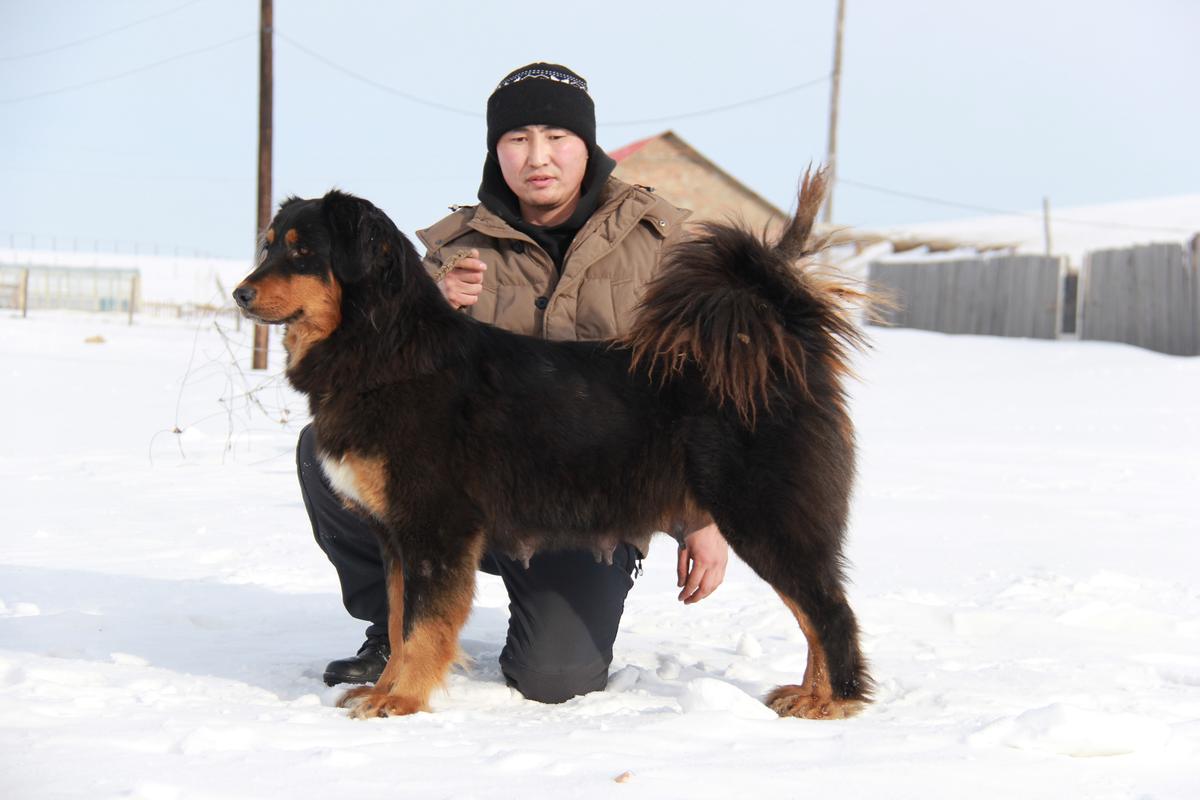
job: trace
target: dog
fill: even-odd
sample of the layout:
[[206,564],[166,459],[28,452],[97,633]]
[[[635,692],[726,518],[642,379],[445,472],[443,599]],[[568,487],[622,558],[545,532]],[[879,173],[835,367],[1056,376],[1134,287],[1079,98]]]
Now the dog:
[[808,661],[801,684],[777,687],[764,701],[780,715],[822,720],[854,715],[870,700],[871,682],[859,644],[857,622],[844,594],[842,553],[854,470],[854,436],[843,389],[850,352],[865,342],[843,303],[855,290],[820,276],[811,263],[819,247],[811,228],[827,187],[822,170],[804,175],[796,214],[777,243],[733,225],[707,225],[663,255],[660,271],[647,286],[629,333],[613,342],[552,342],[508,332],[459,314],[444,298],[410,242],[383,212],[367,201],[335,190],[318,199],[287,199],[263,234],[258,266],[232,293],[247,318],[286,326],[287,378],[309,400],[322,468],[338,496],[373,522],[386,563],[391,657],[377,684],[350,689],[338,703],[359,718],[422,712],[458,654],[458,633],[472,605],[476,565],[486,546],[525,560],[535,550],[583,546],[608,554],[626,532],[688,534],[714,520],[734,552],[776,591],[807,637]]

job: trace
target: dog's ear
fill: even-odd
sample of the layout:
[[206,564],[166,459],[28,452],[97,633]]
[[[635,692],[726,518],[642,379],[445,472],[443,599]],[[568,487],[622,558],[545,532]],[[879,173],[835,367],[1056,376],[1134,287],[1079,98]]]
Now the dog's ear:
[[323,197],[322,211],[330,233],[331,255],[331,268],[336,278],[345,285],[361,281],[370,269],[371,254],[363,247],[364,242],[370,240],[369,228],[375,207],[367,201],[333,189]]

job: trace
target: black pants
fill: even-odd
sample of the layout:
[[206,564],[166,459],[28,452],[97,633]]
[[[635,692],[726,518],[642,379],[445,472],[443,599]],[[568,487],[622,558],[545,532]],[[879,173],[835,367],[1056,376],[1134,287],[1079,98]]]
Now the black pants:
[[[544,702],[560,702],[580,694],[605,688],[613,645],[638,554],[634,548],[624,544],[615,551],[613,565],[598,564],[590,551],[563,551],[534,554],[528,568],[503,554],[486,552],[479,568],[502,578],[510,597],[510,616],[506,642],[500,656],[500,667],[508,682],[528,698]],[[366,521],[346,509],[329,487],[315,453],[315,436],[308,426],[301,433],[297,450],[298,471],[303,497],[317,542],[337,570],[345,607],[353,617],[369,622],[367,635],[387,635],[388,608],[385,571],[377,538]]]

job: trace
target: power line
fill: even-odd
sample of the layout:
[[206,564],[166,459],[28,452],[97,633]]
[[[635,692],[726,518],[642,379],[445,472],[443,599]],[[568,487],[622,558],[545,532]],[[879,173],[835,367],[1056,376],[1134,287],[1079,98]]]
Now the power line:
[[0,173],[13,172],[34,175],[50,175],[65,176],[77,179],[102,179],[106,181],[120,180],[131,181],[161,181],[177,183],[183,182],[237,184],[245,184],[251,179],[244,175],[240,176],[224,175],[210,173],[202,174],[164,173],[154,174],[138,173],[127,170],[94,170],[90,169],[80,170],[28,167],[21,165],[0,164]]
[[291,38],[276,28],[274,34],[288,44],[329,67],[354,79],[367,84],[381,91],[398,96],[411,102],[455,114],[477,118],[483,118],[484,114],[458,108],[422,98],[375,80],[343,66]]
[[817,78],[767,94],[720,106],[712,107],[689,112],[685,112],[663,117],[605,122],[598,122],[597,127],[616,126],[628,126],[644,124],[668,122],[683,119],[719,113],[750,105],[756,104],[818,85],[829,80],[830,75],[824,75]]
[[[478,112],[447,105],[418,96],[381,82],[346,67],[288,36],[276,28],[274,32],[280,39],[314,59],[345,75],[379,90],[428,107],[463,116],[481,119],[486,115]],[[654,118],[598,122],[597,127],[624,126],[667,122],[722,112],[766,101],[823,83],[830,79],[828,74],[815,79],[767,94],[719,106]]]
[[42,56],[80,45],[136,26],[157,19],[174,14],[201,1],[202,0],[192,0],[172,9],[139,19],[117,27],[45,49],[20,54],[0,56],[0,61],[11,61]]
[[[123,239],[119,240],[87,235],[59,233],[55,234],[24,231],[0,231],[0,251],[44,253],[87,256],[120,256],[168,258],[189,258],[245,261],[246,257],[221,254],[193,245]],[[11,266],[15,263],[0,259],[0,266]]]
[[[1000,215],[1025,217],[1039,220],[1043,220],[1043,215],[1035,212],[1009,210],[960,202],[897,190],[843,178],[836,178],[837,182],[858,188],[943,206]],[[1052,216],[1052,221],[1073,224],[1157,231],[1179,234],[1193,234],[1194,230],[1171,227],[1088,220],[1083,220]]]
[[160,66],[185,58],[221,48],[257,35],[256,31],[248,33],[205,47],[177,54],[155,62],[112,75],[80,83],[27,95],[10,98],[0,99],[0,105],[14,104],[43,97],[64,93],[113,81],[153,69]]
[[838,178],[837,182],[860,188],[938,205],[995,214],[1007,214],[1024,215],[1028,212],[1016,212],[984,206],[975,205],[896,190],[856,181],[845,178]]

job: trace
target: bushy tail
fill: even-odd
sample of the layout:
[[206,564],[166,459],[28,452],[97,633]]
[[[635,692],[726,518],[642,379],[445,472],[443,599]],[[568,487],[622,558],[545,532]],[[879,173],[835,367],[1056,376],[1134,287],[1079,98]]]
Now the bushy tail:
[[809,261],[826,244],[812,235],[813,221],[827,191],[827,171],[806,172],[802,182],[797,213],[776,244],[737,226],[712,224],[701,225],[700,234],[672,248],[643,298],[634,325],[622,342],[632,348],[634,367],[643,366],[666,381],[692,363],[696,365],[711,395],[720,405],[732,405],[744,424],[753,428],[759,410],[768,408],[772,394],[814,396],[811,388],[815,381],[831,382],[832,400],[841,402],[840,378],[848,372],[849,350],[864,345],[863,335],[847,314],[847,301],[865,301],[866,295],[835,278],[821,275]]

